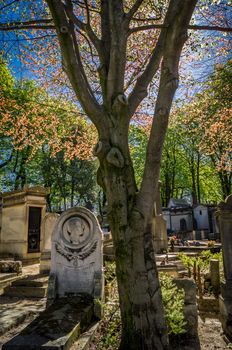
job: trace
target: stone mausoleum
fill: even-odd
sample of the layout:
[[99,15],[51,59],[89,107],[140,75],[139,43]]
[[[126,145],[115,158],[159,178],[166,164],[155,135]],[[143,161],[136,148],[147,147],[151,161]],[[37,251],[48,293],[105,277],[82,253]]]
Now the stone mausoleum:
[[46,197],[48,193],[48,190],[40,186],[32,187],[24,186],[23,190],[19,190],[11,192],[3,193],[1,194],[2,200],[0,231],[0,255],[3,257],[12,256],[23,261],[31,261],[39,259],[42,245],[41,232],[41,224],[46,212]]

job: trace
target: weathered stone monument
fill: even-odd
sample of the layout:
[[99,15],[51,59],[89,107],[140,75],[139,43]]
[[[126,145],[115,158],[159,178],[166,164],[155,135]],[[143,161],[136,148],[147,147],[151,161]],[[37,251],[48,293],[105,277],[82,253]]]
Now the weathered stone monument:
[[98,221],[92,212],[85,208],[80,207],[70,209],[63,213],[58,220],[54,228],[52,236],[51,267],[49,282],[49,286],[48,297],[50,300],[67,296],[74,296],[83,293],[91,296],[96,302],[95,312],[100,317],[99,301],[103,299],[104,288],[103,273],[103,255],[102,250],[103,236]]
[[167,250],[168,246],[167,233],[166,222],[162,214],[162,209],[160,201],[160,187],[161,183],[159,180],[158,187],[157,196],[156,196],[154,204],[154,213],[152,223],[152,229],[154,242],[155,252],[158,253],[162,253],[162,252]]
[[219,301],[220,308],[220,312],[222,317],[222,326],[225,333],[231,341],[232,339],[232,195],[229,195],[225,201],[219,204],[219,209],[217,215],[219,226],[222,243],[223,259],[225,282],[222,286],[221,291],[222,295]]
[[45,215],[46,207],[46,197],[48,193],[48,190],[42,187],[32,187],[24,186],[23,190],[20,190],[1,194],[2,198],[2,213],[0,243],[0,256],[13,256],[21,260],[28,261],[32,261],[36,259],[39,259],[41,250],[41,221]]
[[54,227],[60,215],[56,213],[46,213],[46,214],[42,222],[42,246],[41,250],[40,267],[40,273],[49,273],[50,271],[51,257],[51,238]]

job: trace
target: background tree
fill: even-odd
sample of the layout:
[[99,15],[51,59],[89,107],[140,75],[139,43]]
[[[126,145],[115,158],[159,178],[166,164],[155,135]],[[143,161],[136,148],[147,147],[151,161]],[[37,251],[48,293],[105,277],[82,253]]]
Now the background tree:
[[0,67],[0,119],[1,123],[0,130],[0,148],[1,152],[0,167],[1,191],[22,189],[25,184],[35,185],[40,184],[50,188],[51,192],[47,199],[49,210],[62,210],[75,205],[86,205],[90,200],[93,204],[97,196],[96,172],[96,164],[91,157],[92,143],[96,135],[93,127],[84,120],[76,118],[78,111],[76,106],[58,99],[53,99],[43,92],[30,81],[15,82],[5,64],[2,60]]
[[189,131],[189,136],[196,141],[198,152],[204,153],[205,155],[209,156],[220,180],[222,193],[224,199],[231,193],[232,179],[232,150],[231,146],[232,130],[232,115],[231,102],[232,100],[230,91],[232,87],[232,61],[230,60],[224,65],[217,66],[214,73],[205,85],[204,90],[194,98],[191,104],[187,105],[185,109],[182,110],[183,116],[181,122],[185,125],[185,129]]

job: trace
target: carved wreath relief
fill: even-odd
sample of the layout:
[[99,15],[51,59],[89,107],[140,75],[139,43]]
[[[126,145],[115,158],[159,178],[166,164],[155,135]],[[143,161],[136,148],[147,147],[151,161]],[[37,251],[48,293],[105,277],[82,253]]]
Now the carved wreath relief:
[[59,242],[56,243],[56,250],[59,254],[63,256],[69,261],[73,261],[74,268],[79,265],[79,261],[82,261],[88,257],[96,250],[97,246],[97,240],[93,238],[93,229],[91,223],[89,222],[89,218],[85,218],[77,215],[70,218],[68,218],[63,224]]

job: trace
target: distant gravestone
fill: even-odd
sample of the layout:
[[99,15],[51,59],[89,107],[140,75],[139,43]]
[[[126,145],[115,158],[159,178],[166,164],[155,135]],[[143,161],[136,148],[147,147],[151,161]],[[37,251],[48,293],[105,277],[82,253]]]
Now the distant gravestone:
[[[51,267],[49,282],[48,298],[51,299],[73,296],[81,294],[87,294],[96,299],[102,300],[104,291],[103,284],[103,264],[102,241],[103,243],[102,232],[95,215],[85,208],[80,207],[70,209],[63,213],[58,220],[54,228],[52,236]],[[100,312],[96,302],[95,311],[98,317]]]
[[51,250],[51,238],[54,227],[60,215],[56,213],[47,213],[42,223],[42,228],[44,236],[43,237],[43,246],[42,250]]
[[152,221],[152,229],[154,244],[155,252],[157,253],[161,253],[167,250],[168,246],[167,232],[166,223],[165,219],[163,218],[160,197],[160,191],[161,181],[159,181],[158,184],[157,194],[155,199],[154,206],[154,211]]
[[42,222],[42,249],[40,261],[40,273],[49,273],[50,269],[51,259],[51,238],[54,227],[60,215],[56,213],[47,213],[44,218]]

